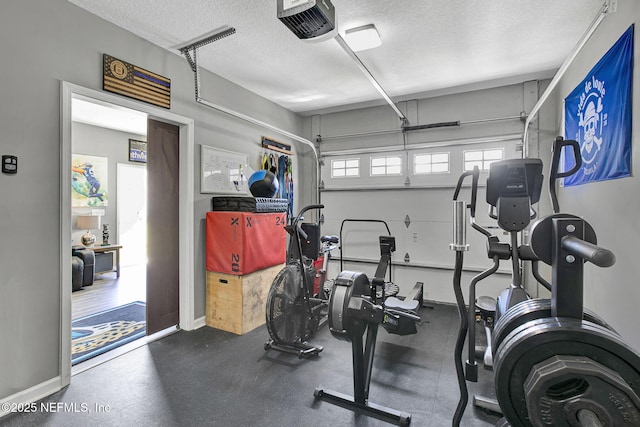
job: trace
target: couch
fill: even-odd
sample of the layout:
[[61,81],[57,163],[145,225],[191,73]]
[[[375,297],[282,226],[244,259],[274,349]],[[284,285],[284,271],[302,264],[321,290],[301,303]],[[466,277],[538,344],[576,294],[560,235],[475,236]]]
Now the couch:
[[95,253],[90,249],[83,246],[73,246],[72,249],[72,257],[76,257],[80,259],[83,263],[82,274],[81,287],[88,286],[92,285],[94,281],[95,259]]

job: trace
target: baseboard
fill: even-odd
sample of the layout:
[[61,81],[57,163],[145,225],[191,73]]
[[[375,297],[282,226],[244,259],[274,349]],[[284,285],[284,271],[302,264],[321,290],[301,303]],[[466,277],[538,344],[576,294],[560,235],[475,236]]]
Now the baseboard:
[[194,330],[198,329],[202,327],[206,326],[206,317],[204,316],[200,318],[194,320],[193,327]]
[[[4,399],[0,400],[0,418],[17,411],[20,407],[37,401],[61,390],[61,377],[58,376],[49,380],[17,393]],[[16,406],[16,410],[12,410],[11,406]]]

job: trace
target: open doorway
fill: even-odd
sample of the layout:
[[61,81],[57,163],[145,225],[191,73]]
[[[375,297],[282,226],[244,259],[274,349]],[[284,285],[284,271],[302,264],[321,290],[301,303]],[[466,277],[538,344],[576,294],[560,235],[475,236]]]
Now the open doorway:
[[[139,161],[145,156],[131,156],[132,141],[137,150],[146,143],[147,113],[85,98],[73,97],[72,103],[72,220],[81,229],[72,234],[74,270],[72,300],[72,364],[76,365],[146,336],[146,294],[147,290],[146,271],[147,252],[146,247],[146,205],[147,195],[146,164]],[[96,233],[94,244],[86,235]],[[80,230],[87,224],[94,230]]]
[[[194,138],[194,120],[159,108],[100,91],[83,87],[67,82],[61,82],[61,146],[60,169],[61,205],[60,244],[61,327],[60,344],[60,382],[56,390],[66,386],[71,382],[71,322],[72,266],[69,261],[71,257],[71,236],[74,231],[72,219],[71,198],[71,181],[69,177],[72,155],[72,131],[71,106],[73,98],[89,98],[96,101],[143,112],[150,118],[178,126],[180,142],[179,151],[179,236],[176,242],[179,253],[179,329],[192,330],[199,324],[194,317],[194,191],[195,187],[194,178],[195,143]],[[145,338],[145,342],[159,338],[163,332]]]

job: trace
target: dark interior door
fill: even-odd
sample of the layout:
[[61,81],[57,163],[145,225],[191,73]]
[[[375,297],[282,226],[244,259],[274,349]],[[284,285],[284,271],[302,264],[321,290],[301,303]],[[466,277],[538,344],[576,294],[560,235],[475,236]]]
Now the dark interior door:
[[148,199],[147,238],[147,331],[148,335],[178,324],[179,320],[179,208],[179,130],[177,126],[148,119],[147,151],[147,195]]

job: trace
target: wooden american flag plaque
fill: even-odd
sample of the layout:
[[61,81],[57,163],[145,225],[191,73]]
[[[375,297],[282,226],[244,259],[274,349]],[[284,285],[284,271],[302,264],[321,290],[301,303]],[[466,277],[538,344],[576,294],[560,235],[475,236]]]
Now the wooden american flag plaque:
[[170,109],[171,84],[170,79],[159,75],[106,54],[103,54],[103,89],[112,92],[162,107]]

